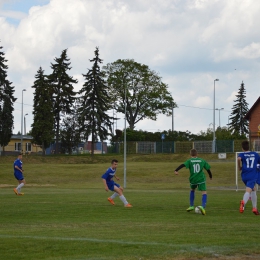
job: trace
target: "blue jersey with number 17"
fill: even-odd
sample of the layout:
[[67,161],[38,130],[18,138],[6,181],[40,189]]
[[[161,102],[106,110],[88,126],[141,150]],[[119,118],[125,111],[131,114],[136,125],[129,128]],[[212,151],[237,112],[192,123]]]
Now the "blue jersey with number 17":
[[242,152],[237,156],[241,158],[242,165],[242,169],[241,174],[248,179],[256,179],[258,175],[257,170],[257,165],[260,161],[260,158],[258,153],[250,151],[246,152]]

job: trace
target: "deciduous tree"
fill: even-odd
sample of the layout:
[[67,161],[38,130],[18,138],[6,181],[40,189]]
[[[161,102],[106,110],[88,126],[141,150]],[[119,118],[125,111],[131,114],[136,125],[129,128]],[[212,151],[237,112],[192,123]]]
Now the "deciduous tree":
[[133,130],[136,124],[143,119],[147,119],[156,120],[158,115],[161,114],[171,115],[172,111],[172,106],[176,107],[172,97],[168,90],[167,84],[163,83],[161,78],[156,72],[151,70],[147,65],[141,64],[129,59],[123,60],[120,59],[112,63],[108,64],[104,67],[105,73],[106,71],[108,85],[110,89],[111,101],[115,102],[115,107],[118,112],[125,113],[125,104],[126,106],[126,119],[129,125],[129,128]]

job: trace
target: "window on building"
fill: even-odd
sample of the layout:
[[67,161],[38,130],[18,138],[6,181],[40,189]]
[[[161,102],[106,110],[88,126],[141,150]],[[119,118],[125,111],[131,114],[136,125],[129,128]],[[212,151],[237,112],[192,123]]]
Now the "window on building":
[[32,151],[31,148],[31,143],[26,143],[26,152],[31,152]]
[[19,142],[20,143],[16,142],[15,145],[15,151],[21,151],[21,143]]

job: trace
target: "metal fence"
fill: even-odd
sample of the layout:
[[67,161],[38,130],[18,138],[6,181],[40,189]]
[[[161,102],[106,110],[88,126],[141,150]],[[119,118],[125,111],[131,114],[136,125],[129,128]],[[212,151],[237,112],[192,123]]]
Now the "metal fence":
[[[172,141],[168,142],[164,141],[157,142],[143,141],[137,141],[135,142],[127,142],[126,147],[126,152],[129,154],[148,154],[169,153],[167,154],[176,153],[188,153],[193,147],[200,153],[212,153],[213,145],[213,141]],[[215,153],[229,153],[241,151],[241,144],[242,140],[216,140]],[[106,153],[115,153],[120,154],[124,153],[124,143],[120,142],[112,145],[108,145]],[[9,145],[5,150],[5,155],[12,154],[17,154],[19,151],[16,146]],[[30,150],[24,151],[24,154],[42,154],[40,147],[35,147],[32,145]],[[260,140],[254,140],[251,145],[252,149],[256,151],[260,151]],[[72,154],[81,154],[85,153],[85,150],[75,150]],[[0,155],[3,154],[3,149],[4,148],[0,147]],[[99,150],[95,150],[95,153],[99,153]]]
[[260,150],[260,139],[256,139],[258,140],[254,140],[253,144],[253,148],[254,150],[259,152]]
[[[187,141],[179,142],[181,141],[174,142],[176,141],[166,142],[165,141],[159,142],[153,142],[138,141],[134,142],[126,142],[126,152],[129,154],[139,154],[170,153],[188,153],[192,148],[196,149],[200,153],[212,153],[213,147],[213,141]],[[239,151],[241,151],[241,144],[242,140],[216,140],[216,144],[215,153],[229,153]],[[112,145],[108,148],[108,152],[113,153],[124,153],[124,143],[117,143]],[[256,147],[260,148],[260,143]]]

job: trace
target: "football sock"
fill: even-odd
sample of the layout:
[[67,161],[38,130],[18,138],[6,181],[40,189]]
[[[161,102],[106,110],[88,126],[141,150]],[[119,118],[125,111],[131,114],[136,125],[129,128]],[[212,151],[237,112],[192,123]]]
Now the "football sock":
[[123,205],[127,205],[128,203],[125,197],[123,196],[125,195],[121,195],[120,197],[119,195],[120,200],[125,204]]
[[251,193],[251,197],[252,203],[253,208],[257,208],[257,198],[256,191],[252,191]]
[[111,199],[115,199],[118,195],[119,194],[115,192],[112,196],[110,196]]
[[207,199],[207,194],[203,194],[202,197],[202,207],[205,208],[206,207]]
[[249,192],[245,192],[244,196],[243,197],[244,204],[246,204],[248,202],[250,195],[250,193]]
[[20,194],[21,189],[24,185],[24,183],[20,183],[17,187],[16,189],[17,189]]
[[191,190],[190,193],[190,206],[194,206],[195,192],[196,191]]

